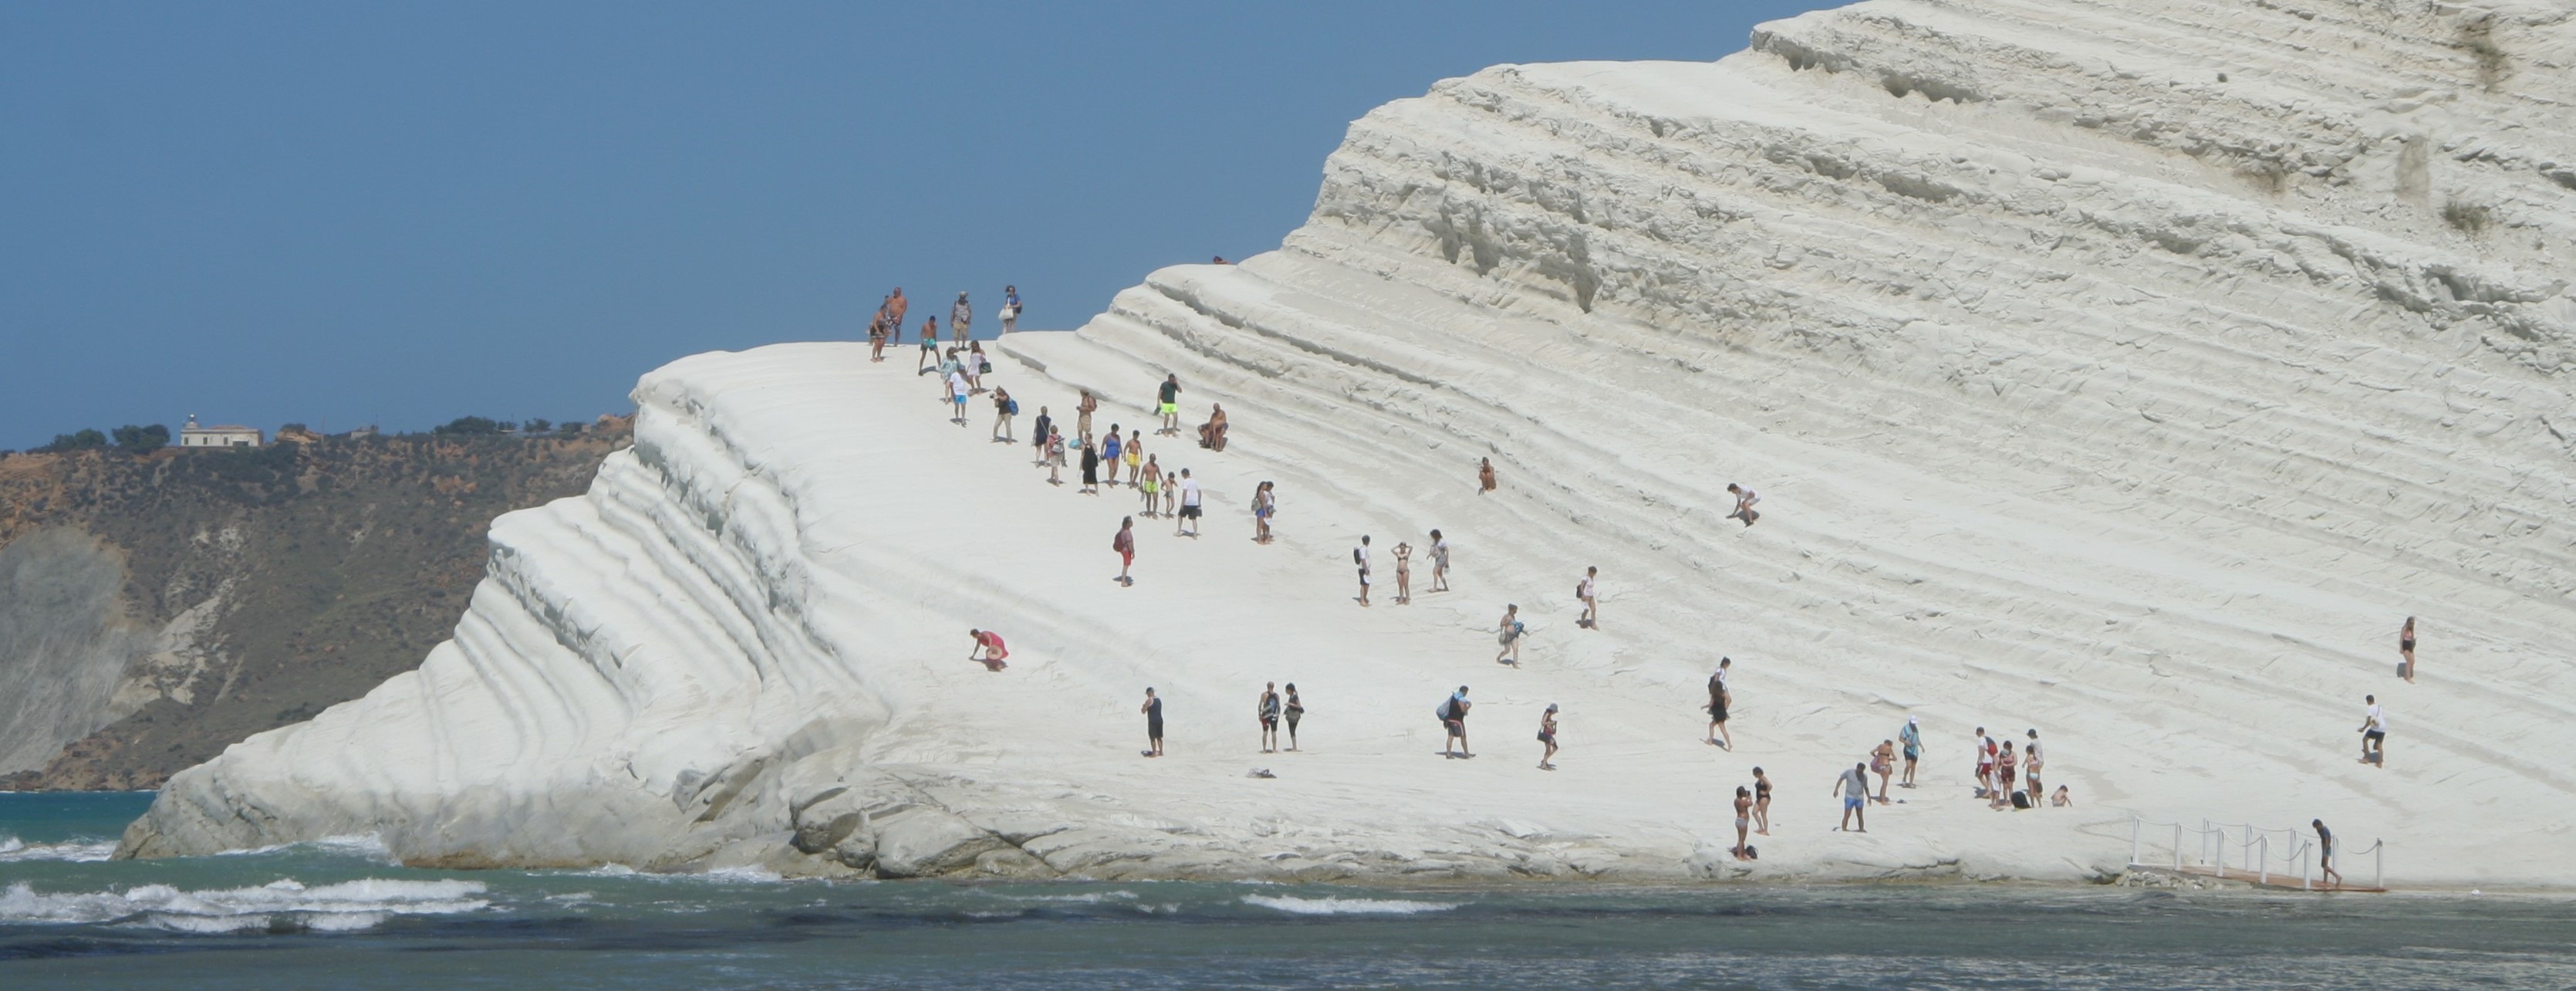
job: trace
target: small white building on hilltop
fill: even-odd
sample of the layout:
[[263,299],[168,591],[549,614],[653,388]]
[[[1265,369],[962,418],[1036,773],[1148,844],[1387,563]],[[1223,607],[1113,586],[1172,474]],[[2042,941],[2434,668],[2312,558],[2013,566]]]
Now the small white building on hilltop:
[[255,428],[237,425],[201,426],[192,413],[180,433],[178,446],[186,448],[223,447],[261,447],[265,440],[263,432]]

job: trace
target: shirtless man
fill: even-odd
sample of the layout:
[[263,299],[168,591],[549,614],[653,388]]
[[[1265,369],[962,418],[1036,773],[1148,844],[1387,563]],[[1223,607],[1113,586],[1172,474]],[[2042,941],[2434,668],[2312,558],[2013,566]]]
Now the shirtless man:
[[952,307],[951,314],[951,330],[954,342],[961,347],[967,344],[969,336],[969,324],[973,315],[967,292],[961,291]]
[[1489,457],[1480,458],[1480,466],[1478,474],[1480,495],[1492,492],[1497,488],[1496,474]]
[[941,359],[938,346],[936,317],[928,317],[920,329],[919,363],[916,375],[927,373],[935,369]]
[[1447,579],[1449,564],[1449,546],[1439,529],[1434,529],[1428,532],[1432,542],[1430,550],[1434,571],[1432,578],[1431,592],[1443,592],[1449,590]]
[[1497,654],[1496,662],[1505,662],[1517,667],[1519,663],[1519,642],[1525,632],[1524,624],[1517,618],[1517,604],[1507,604],[1507,608],[1498,623],[1498,637],[1503,649]]
[[1149,747],[1143,756],[1156,757],[1164,756],[1164,724],[1161,700],[1156,695],[1155,689],[1148,687],[1145,691],[1145,700],[1139,711],[1146,716],[1149,739]]
[[1163,483],[1162,472],[1154,455],[1149,457],[1142,467],[1138,485],[1142,493],[1143,507],[1141,515],[1151,518],[1155,516],[1157,501],[1160,496]]
[[1747,528],[1758,519],[1760,514],[1752,508],[1759,500],[1759,495],[1752,490],[1731,482],[1727,487],[1728,492],[1735,494],[1737,501],[1734,511],[1727,518],[1740,519]]
[[1583,614],[1578,620],[1578,626],[1597,630],[1598,609],[1597,604],[1597,567],[1588,567],[1584,578],[1580,581],[1576,590],[1577,597],[1584,606]]
[[1210,419],[1199,428],[1200,447],[1222,452],[1227,441],[1228,420],[1227,415],[1220,404],[1212,404],[1212,413]]

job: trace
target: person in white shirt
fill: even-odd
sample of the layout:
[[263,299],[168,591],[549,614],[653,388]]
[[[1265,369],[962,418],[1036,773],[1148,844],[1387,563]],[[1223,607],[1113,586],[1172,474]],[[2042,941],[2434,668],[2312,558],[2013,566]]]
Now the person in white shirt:
[[2359,728],[2363,735],[2362,755],[2360,762],[2384,769],[2385,752],[2386,716],[2375,700],[2375,695],[2366,695],[2365,723]]
[[953,369],[948,374],[948,386],[954,412],[953,421],[962,427],[967,425],[966,407],[970,394],[969,384],[961,371]]
[[[1180,472],[1180,481],[1177,487],[1180,503],[1177,515],[1175,536],[1197,536],[1197,521],[1202,515],[1201,499],[1202,495],[1200,485],[1191,476],[1190,470],[1185,468]],[[1182,527],[1188,527],[1187,533],[1183,532]]]
[[1358,603],[1364,607],[1370,606],[1369,596],[1370,582],[1370,537],[1363,535],[1358,546],[1354,548],[1354,561],[1356,566],[1359,584]]
[[1596,583],[1598,567],[1588,567],[1585,577],[1580,581],[1577,591],[1578,599],[1584,604],[1584,613],[1578,620],[1578,626],[1597,630],[1598,615]]
[[1740,519],[1747,528],[1758,519],[1760,514],[1752,508],[1760,501],[1758,494],[1752,490],[1731,482],[1727,487],[1728,492],[1735,494],[1738,503],[1728,518]]
[[1430,591],[1439,592],[1448,591],[1447,576],[1449,565],[1449,546],[1439,529],[1434,529],[1429,532],[1432,542],[1430,551],[1434,569]]

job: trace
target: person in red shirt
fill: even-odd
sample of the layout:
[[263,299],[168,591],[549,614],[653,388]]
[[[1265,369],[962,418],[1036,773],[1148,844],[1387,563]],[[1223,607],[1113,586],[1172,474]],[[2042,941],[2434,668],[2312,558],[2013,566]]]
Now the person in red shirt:
[[998,633],[976,629],[969,629],[975,645],[969,659],[983,663],[989,671],[999,672],[1007,667],[1008,652],[1002,637]]

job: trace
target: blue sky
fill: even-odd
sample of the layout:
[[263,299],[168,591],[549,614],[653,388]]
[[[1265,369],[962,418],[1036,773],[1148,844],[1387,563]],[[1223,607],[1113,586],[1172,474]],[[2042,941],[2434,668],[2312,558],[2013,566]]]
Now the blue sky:
[[580,4],[4,4],[0,16],[0,449],[25,448],[80,427],[208,421],[418,430],[461,415],[565,420],[621,410],[637,375],[682,354],[858,334],[886,287],[940,302],[968,289],[987,314],[1007,281],[1029,300],[1023,327],[1071,328],[1156,266],[1267,251],[1303,219],[1343,128],[1372,107],[1494,63],[1585,59],[1713,59],[1741,48],[1752,25],[1817,3],[1733,3]]

